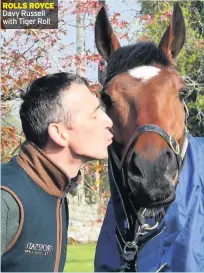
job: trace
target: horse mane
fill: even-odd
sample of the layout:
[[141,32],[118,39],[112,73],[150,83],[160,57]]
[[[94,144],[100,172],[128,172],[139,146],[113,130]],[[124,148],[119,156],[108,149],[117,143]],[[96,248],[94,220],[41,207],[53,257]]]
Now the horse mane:
[[152,42],[140,42],[133,45],[130,45],[122,47],[115,51],[109,58],[106,70],[106,75],[105,84],[111,80],[112,78],[121,73],[122,73],[139,66],[146,65],[160,64],[162,66],[167,66],[171,65],[171,63],[165,53]]

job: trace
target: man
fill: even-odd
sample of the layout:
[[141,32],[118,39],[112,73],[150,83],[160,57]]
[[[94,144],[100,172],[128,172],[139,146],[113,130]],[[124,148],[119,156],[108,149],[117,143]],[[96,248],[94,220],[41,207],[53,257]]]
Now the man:
[[109,130],[112,126],[112,121],[101,108],[100,101],[89,91],[87,82],[84,78],[68,73],[57,73],[37,79],[31,84],[23,97],[23,101],[20,110],[20,115],[22,126],[26,139],[18,156],[13,158],[10,162],[2,165],[2,227],[1,231],[2,249],[2,271],[35,272],[63,271],[66,257],[68,213],[65,195],[72,189],[79,174],[80,166],[90,160],[107,158],[107,146],[112,143],[112,135]]

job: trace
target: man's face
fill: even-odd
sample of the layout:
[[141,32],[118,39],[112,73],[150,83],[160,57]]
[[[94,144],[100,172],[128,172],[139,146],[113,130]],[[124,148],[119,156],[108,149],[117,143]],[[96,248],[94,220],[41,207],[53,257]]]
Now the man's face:
[[109,129],[113,126],[111,119],[107,115],[101,108],[100,102],[90,91],[84,84],[73,84],[70,88],[63,101],[64,108],[66,105],[66,101],[69,106],[70,112],[70,123],[68,126],[68,131],[69,139],[68,143],[70,151],[77,156],[84,157],[85,161],[93,159],[100,159],[107,158],[108,154],[107,148],[112,142],[112,135]]

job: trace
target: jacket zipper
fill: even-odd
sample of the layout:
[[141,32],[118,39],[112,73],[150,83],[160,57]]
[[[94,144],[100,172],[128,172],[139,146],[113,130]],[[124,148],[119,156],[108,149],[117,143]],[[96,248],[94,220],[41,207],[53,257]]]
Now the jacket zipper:
[[59,267],[61,255],[62,245],[62,207],[64,200],[65,199],[68,192],[70,188],[70,185],[64,192],[62,196],[58,199],[57,204],[56,216],[57,224],[57,242],[56,257],[54,269],[54,272],[59,272]]
[[54,272],[58,272],[59,270],[59,266],[61,253],[62,239],[62,221],[61,217],[62,207],[62,200],[60,197],[57,202],[56,218],[57,222],[57,242],[56,257],[54,269]]

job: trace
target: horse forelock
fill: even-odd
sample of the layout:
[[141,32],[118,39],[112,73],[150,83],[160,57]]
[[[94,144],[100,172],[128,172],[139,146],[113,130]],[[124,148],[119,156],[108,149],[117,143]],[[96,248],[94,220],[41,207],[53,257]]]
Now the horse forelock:
[[140,42],[133,45],[126,46],[122,47],[114,52],[110,57],[107,66],[106,71],[106,75],[105,84],[109,82],[112,78],[119,74],[133,69],[137,67],[143,66],[147,66],[155,64],[158,64],[165,67],[171,65],[170,61],[163,51],[157,47],[154,43],[148,42]]

